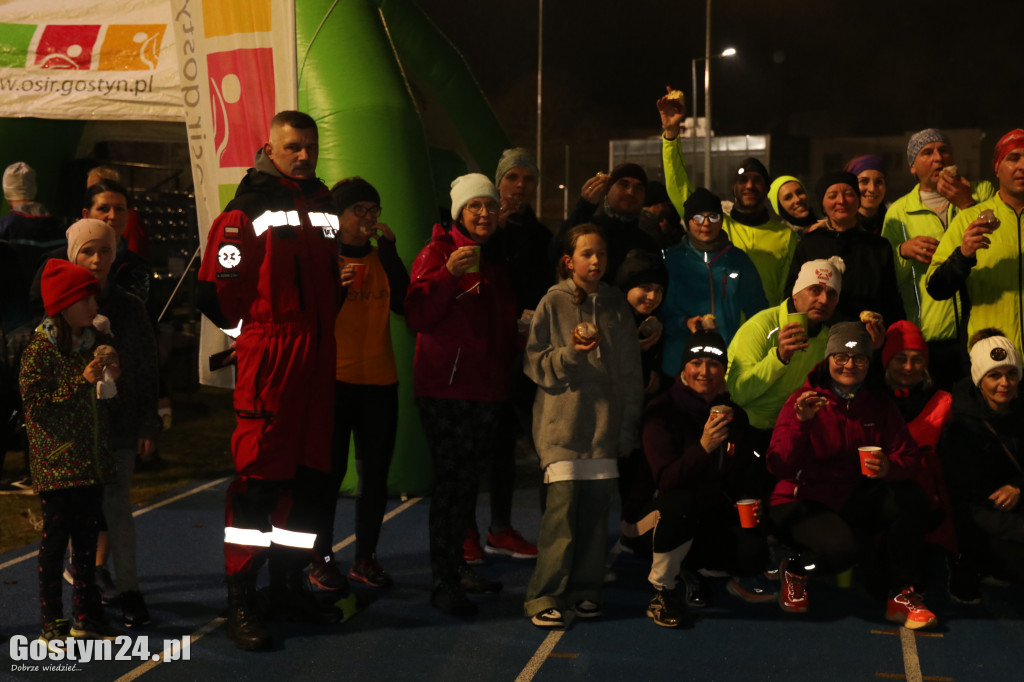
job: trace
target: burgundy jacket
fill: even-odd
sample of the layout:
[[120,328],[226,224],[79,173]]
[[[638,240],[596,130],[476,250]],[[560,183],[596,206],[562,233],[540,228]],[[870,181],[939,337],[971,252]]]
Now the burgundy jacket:
[[406,323],[417,335],[414,363],[414,397],[420,397],[499,402],[507,397],[513,357],[517,349],[516,304],[505,266],[488,257],[488,250],[484,248],[480,272],[453,277],[446,267],[447,259],[456,248],[477,244],[455,226],[448,227],[434,225],[431,241],[421,251],[411,267],[411,281],[405,300]]
[[[815,367],[802,387],[793,393],[782,408],[774,429],[768,454],[768,468],[778,480],[771,497],[771,506],[802,500],[815,500],[835,510],[841,509],[864,478],[860,470],[858,446],[877,445],[888,455],[891,465],[887,481],[911,480],[916,477],[920,462],[918,449],[898,409],[889,396],[866,385],[862,386],[851,400],[846,400],[833,391],[827,361]],[[811,419],[803,423],[797,418],[794,405],[797,398],[807,390],[814,390],[831,401]]]

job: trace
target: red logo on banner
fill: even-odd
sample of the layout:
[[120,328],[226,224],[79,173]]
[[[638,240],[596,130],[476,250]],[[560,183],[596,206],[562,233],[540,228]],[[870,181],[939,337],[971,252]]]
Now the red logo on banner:
[[93,52],[100,28],[99,25],[66,26],[58,25],[50,25],[45,28],[37,45],[35,65],[46,69],[88,70],[91,66]]
[[229,52],[212,53],[207,56],[215,133],[214,140],[221,168],[252,166],[256,151],[267,141],[269,122],[276,112],[272,48],[242,49]]

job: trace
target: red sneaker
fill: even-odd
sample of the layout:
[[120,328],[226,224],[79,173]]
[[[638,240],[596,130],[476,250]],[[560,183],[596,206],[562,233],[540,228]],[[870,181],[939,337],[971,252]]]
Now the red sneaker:
[[340,571],[334,560],[328,557],[324,562],[315,564],[308,573],[308,579],[311,585],[323,591],[333,592],[337,592],[342,595],[347,595],[349,591],[349,585],[346,578]]
[[480,537],[479,533],[475,528],[467,530],[463,548],[464,554],[464,560],[466,564],[475,565],[480,565],[485,563],[485,556],[484,551],[480,543]]
[[925,607],[922,596],[914,591],[913,587],[906,587],[898,594],[888,599],[886,611],[886,619],[892,622],[901,623],[907,629],[914,630],[933,626],[937,624],[938,620],[936,615]]
[[488,533],[485,551],[489,554],[508,556],[517,559],[534,559],[537,555],[537,547],[525,540],[521,534],[510,526],[497,534]]
[[807,580],[807,574],[801,575],[788,571],[789,560],[785,559],[780,566],[779,573],[781,579],[780,589],[778,594],[780,609],[792,613],[806,613],[809,608],[809,604],[806,584]]

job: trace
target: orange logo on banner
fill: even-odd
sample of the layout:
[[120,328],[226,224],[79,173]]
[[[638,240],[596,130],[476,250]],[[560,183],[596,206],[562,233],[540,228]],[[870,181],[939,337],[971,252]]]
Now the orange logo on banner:
[[118,71],[156,70],[162,39],[167,27],[163,25],[109,25],[99,54],[99,70]]
[[224,36],[241,33],[269,32],[272,28],[271,19],[271,0],[249,0],[243,3],[236,0],[205,0],[202,5],[204,22],[204,29],[206,37]]

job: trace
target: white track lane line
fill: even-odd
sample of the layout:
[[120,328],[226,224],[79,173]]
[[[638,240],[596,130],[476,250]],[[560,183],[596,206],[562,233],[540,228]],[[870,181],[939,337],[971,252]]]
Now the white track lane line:
[[[162,655],[159,661],[148,661],[115,680],[115,682],[131,682],[163,662]],[[227,621],[222,617],[217,617],[200,628],[190,636],[192,644],[222,625]],[[423,499],[422,497],[415,497],[408,500],[384,516],[381,523],[385,523]],[[333,547],[333,552],[355,542],[355,535],[353,534],[344,539]],[[206,485],[212,485],[221,481],[215,481]],[[183,495],[172,499],[180,499]],[[166,504],[170,500],[160,504]]]
[[530,682],[539,671],[541,667],[553,650],[565,632],[564,630],[556,630],[549,633],[533,656],[516,678],[516,682]]
[[[133,517],[137,517],[147,512],[161,507],[222,483],[231,479],[234,476],[228,476],[201,484],[194,488],[157,503],[143,507],[133,512]],[[38,549],[29,553],[10,560],[0,565],[0,571],[37,556]]]

